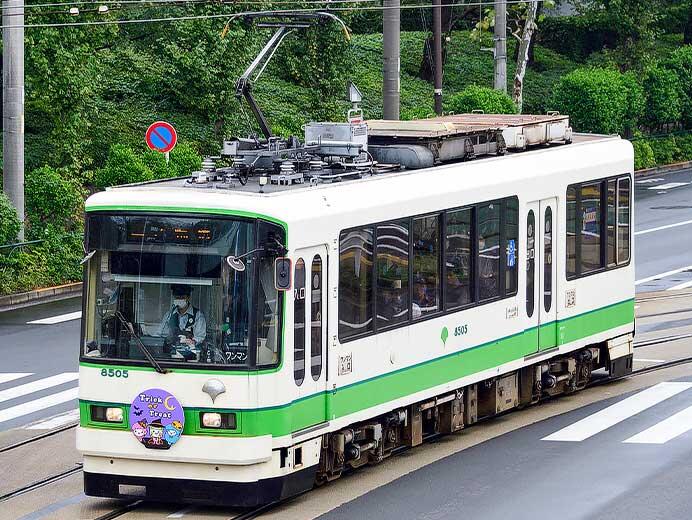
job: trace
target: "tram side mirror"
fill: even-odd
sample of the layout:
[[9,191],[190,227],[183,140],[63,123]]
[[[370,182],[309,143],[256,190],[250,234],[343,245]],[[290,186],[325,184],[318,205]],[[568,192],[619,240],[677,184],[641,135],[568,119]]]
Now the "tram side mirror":
[[291,259],[284,257],[275,258],[275,288],[280,291],[289,291],[291,288]]

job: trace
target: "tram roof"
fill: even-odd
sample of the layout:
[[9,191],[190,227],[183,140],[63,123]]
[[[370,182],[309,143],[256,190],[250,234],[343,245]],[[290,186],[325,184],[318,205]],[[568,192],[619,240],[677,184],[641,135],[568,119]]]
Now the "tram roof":
[[85,206],[88,211],[113,209],[124,210],[130,209],[159,211],[204,210],[211,213],[218,210],[270,216],[287,222],[313,219],[317,216],[341,213],[355,215],[360,210],[391,204],[403,204],[428,198],[439,203],[450,193],[465,191],[487,191],[486,200],[493,199],[492,188],[517,182],[528,183],[538,189],[544,188],[554,196],[555,186],[546,181],[546,177],[555,179],[570,172],[585,172],[608,163],[620,163],[619,170],[609,173],[613,175],[631,172],[632,148],[629,142],[618,137],[590,134],[574,134],[572,143],[540,147],[521,152],[509,152],[503,156],[489,156],[465,162],[445,164],[425,169],[400,171],[313,186],[308,183],[289,186],[265,185],[261,194],[258,178],[250,178],[245,186],[236,182],[234,186],[221,188],[214,185],[191,185],[186,178],[170,179],[110,188],[89,198]]

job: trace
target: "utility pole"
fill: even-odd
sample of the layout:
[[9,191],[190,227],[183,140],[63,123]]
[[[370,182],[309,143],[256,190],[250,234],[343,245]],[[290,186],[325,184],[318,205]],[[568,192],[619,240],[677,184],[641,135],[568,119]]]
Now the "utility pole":
[[442,9],[441,0],[433,0],[433,19],[434,47],[434,107],[436,115],[442,115],[442,91],[443,69],[442,42]]
[[495,0],[494,49],[494,88],[507,94],[507,53],[506,49],[507,17],[507,5],[506,0]]
[[24,241],[24,27],[24,0],[4,0],[2,22],[4,28],[2,32],[3,46],[3,66],[2,73],[3,81],[2,110],[3,150],[3,188],[11,203],[15,206],[21,225],[19,240]]
[[383,119],[398,120],[400,104],[400,0],[384,0],[383,7]]

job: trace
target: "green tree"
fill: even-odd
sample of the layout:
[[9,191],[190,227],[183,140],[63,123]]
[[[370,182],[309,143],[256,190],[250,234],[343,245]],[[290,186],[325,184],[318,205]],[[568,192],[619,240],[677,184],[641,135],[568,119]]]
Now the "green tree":
[[75,181],[67,179],[65,173],[48,166],[30,171],[26,176],[25,183],[26,205],[27,219],[29,223],[29,238],[40,238],[47,228],[51,228],[63,233],[81,228],[84,191]]
[[154,179],[154,174],[150,168],[146,165],[141,156],[137,154],[130,148],[123,145],[115,144],[110,149],[109,154],[104,167],[96,171],[94,183],[96,187],[103,188],[117,185],[148,181]]
[[641,107],[641,90],[631,78],[614,69],[585,68],[576,70],[562,77],[553,90],[551,106],[562,113],[569,114],[572,126],[578,131],[601,133],[629,133],[636,124],[637,114]]
[[675,72],[677,77],[681,107],[681,121],[685,128],[692,128],[692,45],[686,45],[676,49],[663,64],[663,66]]
[[485,113],[494,114],[513,114],[517,112],[516,107],[511,99],[508,95],[496,90],[490,88],[471,85],[459,93],[454,94],[448,97],[446,101],[446,109],[455,113],[469,113],[475,110],[480,110]]
[[4,192],[0,191],[0,245],[12,243],[15,241],[20,230],[20,222],[16,214],[16,210]]
[[649,128],[659,128],[668,123],[673,123],[678,121],[681,116],[681,104],[679,92],[678,77],[674,71],[656,66],[647,69],[644,78],[643,84],[646,95],[646,108],[643,121]]

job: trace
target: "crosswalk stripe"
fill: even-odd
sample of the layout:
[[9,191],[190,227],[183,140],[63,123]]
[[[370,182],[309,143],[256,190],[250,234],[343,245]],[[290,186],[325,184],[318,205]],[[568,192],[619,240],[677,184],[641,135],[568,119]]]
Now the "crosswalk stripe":
[[671,287],[667,288],[666,290],[670,291],[675,290],[680,290],[692,287],[692,281],[687,281]]
[[29,425],[24,429],[31,430],[50,430],[61,427],[67,424],[77,421],[79,418],[79,409],[75,409],[68,412],[39,421]]
[[8,382],[25,377],[26,377],[34,374],[32,373],[0,373],[0,384]]
[[629,397],[541,439],[548,441],[558,441],[577,442],[582,441],[615,425],[659,403],[692,387],[692,383],[684,382],[663,382]]
[[31,401],[14,406],[0,411],[0,423],[6,422],[13,419],[20,417],[76,399],[77,399],[79,389],[77,387],[53,394]]
[[627,439],[623,442],[627,443],[648,444],[663,444],[674,438],[679,436],[692,429],[692,405],[647,429]]
[[79,311],[56,316],[35,320],[27,322],[29,324],[55,324],[67,321],[69,321],[81,318],[82,312]]
[[78,373],[74,372],[68,372],[59,374],[7,389],[0,392],[0,403],[12,399],[49,388],[73,381],[78,379]]

